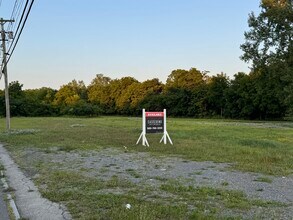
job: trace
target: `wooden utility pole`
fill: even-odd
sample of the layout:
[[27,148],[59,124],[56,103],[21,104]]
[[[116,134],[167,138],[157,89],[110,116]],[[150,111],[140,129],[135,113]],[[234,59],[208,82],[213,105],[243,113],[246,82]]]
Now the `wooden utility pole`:
[[1,76],[2,74],[4,75],[5,89],[5,96],[6,114],[6,129],[9,130],[10,128],[10,108],[9,95],[9,91],[8,86],[9,88],[8,79],[7,71],[6,46],[6,33],[4,29],[4,24],[7,22],[14,22],[14,20],[5,20],[2,18],[0,19],[1,31],[2,44],[3,56],[2,69]]

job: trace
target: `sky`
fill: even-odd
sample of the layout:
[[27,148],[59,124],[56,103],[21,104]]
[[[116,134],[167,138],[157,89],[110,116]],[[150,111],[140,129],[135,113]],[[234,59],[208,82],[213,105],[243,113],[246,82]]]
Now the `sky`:
[[[36,0],[16,49],[8,65],[8,73],[9,81],[18,81],[22,84],[24,89],[47,87],[57,89],[75,79],[84,81],[87,86],[95,78],[96,74],[103,74],[113,79],[127,76],[131,76],[142,82],[148,79],[159,78],[164,84],[171,70],[196,68],[201,71],[209,71],[209,75],[215,75],[222,72],[231,78],[238,72],[249,72],[249,65],[239,59],[242,53],[240,46],[244,41],[244,32],[248,30],[247,20],[249,13],[254,12],[258,14],[260,10],[258,0],[212,0],[208,1],[196,0],[59,0]],[[14,1],[10,0],[2,0],[0,11],[0,17],[7,19],[11,17]],[[4,88],[4,83],[1,79],[0,88]]]

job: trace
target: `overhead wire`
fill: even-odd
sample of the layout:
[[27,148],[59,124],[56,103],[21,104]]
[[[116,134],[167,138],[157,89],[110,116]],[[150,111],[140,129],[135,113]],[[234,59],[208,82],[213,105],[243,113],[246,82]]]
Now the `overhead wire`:
[[[11,15],[10,19],[11,21],[16,10],[18,2],[18,0],[15,0],[15,1]],[[10,30],[13,24],[11,23],[10,22],[7,29]]]
[[8,32],[10,36],[12,36],[7,39],[7,49],[12,43],[13,37],[13,33],[15,33],[15,27],[17,23],[18,25],[19,18],[21,11],[24,0],[15,0],[14,6],[10,17],[10,20],[12,20],[15,22],[9,22],[7,29],[7,34]]
[[23,22],[22,21],[25,15],[26,10],[29,2],[29,0],[27,0],[23,10],[23,13],[22,14],[16,30],[14,33],[14,37],[15,36],[10,44],[9,49],[7,51],[8,54],[10,54],[10,51],[12,47],[17,35],[18,35],[18,32],[20,27]]
[[10,23],[8,26],[8,31],[13,31],[14,25],[18,23],[18,19],[20,15],[22,7],[24,0],[21,0],[20,2],[17,0],[15,1],[17,1],[14,8],[12,13],[11,16],[10,20],[15,20],[15,22]]
[[[22,33],[26,23],[32,7],[34,2],[34,0],[31,1],[29,6],[28,6],[29,2],[29,0],[27,0],[26,3],[25,7],[24,7],[22,15],[17,28],[16,33],[8,50],[7,54],[8,58],[5,63],[5,66],[4,64],[4,60],[2,61],[1,68],[1,73],[6,66],[10,60],[13,53],[19,41],[19,39]],[[26,10],[27,8],[28,7],[28,10]],[[19,34],[18,32],[19,30]]]

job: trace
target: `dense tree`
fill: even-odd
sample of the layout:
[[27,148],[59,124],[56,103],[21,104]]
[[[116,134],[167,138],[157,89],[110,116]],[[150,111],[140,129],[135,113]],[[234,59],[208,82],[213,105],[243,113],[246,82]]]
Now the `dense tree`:
[[225,92],[225,98],[227,99],[226,106],[225,116],[231,118],[235,118],[254,119],[258,117],[259,115],[257,111],[255,100],[256,89],[255,88],[251,79],[251,76],[246,74],[242,72],[238,72],[240,73],[235,74],[233,80],[231,80],[231,84],[227,90]]
[[111,80],[112,82],[111,78],[107,77],[106,77],[102,74],[97,74],[95,78],[93,79],[91,83],[88,87],[88,97],[90,102],[97,104],[106,106],[110,101],[111,100],[109,96],[110,91],[110,87],[109,87]]
[[167,90],[171,88],[183,88],[188,90],[192,90],[204,83],[205,76],[206,75],[195,68],[191,68],[189,71],[180,69],[175,70],[168,76],[166,84],[166,88]]
[[270,68],[265,71],[264,69],[257,71],[255,71],[250,74],[253,85],[255,92],[253,95],[254,99],[254,108],[257,109],[259,115],[258,118],[263,119],[281,118],[285,115],[286,109],[286,105],[284,101],[286,96],[286,94],[283,87],[287,84],[282,81],[278,68],[274,69],[271,65]]
[[[147,80],[141,83],[139,82],[132,83],[121,95],[121,96],[118,100],[118,107],[123,108],[123,113],[133,113],[137,111],[137,108],[146,96],[159,94],[162,92],[163,88],[163,84],[156,78],[151,80]],[[130,111],[126,111],[126,109],[128,110]]]
[[138,81],[131,77],[124,77],[120,79],[118,79],[112,80],[112,79],[101,74],[97,74],[96,77],[89,86],[88,89],[88,93],[89,101],[96,104],[100,105],[105,113],[110,114],[116,113],[123,109],[124,109],[123,99],[125,92],[128,88],[130,86],[135,83],[138,83]]
[[115,107],[115,112],[119,112],[118,113],[124,109],[125,109],[125,106],[123,106],[125,91],[127,91],[128,87],[135,83],[138,83],[138,81],[132,77],[124,77],[122,78],[113,80],[110,84],[110,95],[112,102]]
[[256,68],[261,68],[277,61],[285,61],[292,58],[293,36],[293,0],[262,0],[260,5],[262,10],[257,17],[253,12],[249,16],[248,23],[250,28],[249,32],[245,32],[245,36],[246,42],[240,46],[244,52],[243,56],[241,58],[245,61],[252,61],[253,67]]
[[172,115],[173,116],[190,116],[189,114],[189,110],[191,103],[191,91],[187,89],[183,88],[170,88],[164,95],[164,106],[167,110],[168,108],[168,114]]
[[[278,103],[278,105],[283,107],[286,103],[288,109],[293,109],[293,58],[293,0],[262,0],[260,5],[261,9],[260,15],[256,16],[253,12],[249,16],[248,23],[250,28],[249,32],[245,32],[245,43],[240,46],[244,52],[243,56],[241,57],[244,61],[252,63],[252,72],[256,72],[261,75],[258,87],[259,96],[266,95],[265,91],[269,91],[275,94],[274,98]],[[264,81],[270,84],[268,87],[264,86]],[[264,98],[268,100],[273,96],[269,94],[270,95]],[[282,87],[281,91],[278,90]]]
[[191,105],[190,99],[191,101],[191,91],[187,90],[183,88],[170,88],[170,89],[165,92],[166,93],[155,94],[149,93],[139,104],[139,108],[137,109],[141,109],[144,108],[150,111],[161,111],[164,109],[168,109],[168,115],[175,116],[191,116],[188,114],[190,103]]
[[188,115],[202,118],[203,117],[209,117],[209,114],[207,102],[207,96],[208,88],[207,84],[203,84],[201,85],[192,91],[191,96],[191,101],[188,111]]
[[[94,116],[101,114],[113,114],[140,115],[142,108],[152,111],[160,111],[166,108],[169,115],[182,117],[219,117],[257,119],[265,119],[280,118],[284,116],[288,107],[281,101],[287,98],[284,94],[282,87],[284,85],[279,73],[282,63],[277,63],[268,67],[256,69],[249,74],[239,73],[231,80],[224,74],[208,77],[195,69],[187,70],[176,70],[171,73],[169,77],[168,86],[163,84],[157,79],[147,80],[143,82],[139,82],[131,76],[113,80],[100,74],[95,78],[87,89],[82,81],[78,82],[75,80],[61,87],[58,91],[48,88],[22,90],[23,85],[16,81],[10,84],[11,111],[13,116],[42,116],[61,115]],[[3,117],[5,113],[4,91],[0,91],[0,112]],[[192,80],[184,80],[184,76],[188,76]]]
[[45,116],[58,115],[58,111],[59,109],[54,106],[53,103],[57,91],[50,88],[46,88],[45,87],[38,89],[32,89],[24,90],[24,96],[26,104],[25,103],[25,108],[28,116]]
[[77,103],[81,100],[86,100],[87,98],[87,92],[86,87],[83,81],[78,81],[74,80],[69,83],[65,85],[63,85],[55,95],[54,104],[57,105],[62,105],[64,106],[73,105]]
[[70,105],[64,106],[61,107],[60,110],[59,114],[64,115],[85,116],[97,116],[101,114],[102,112],[102,108],[101,110],[100,106],[90,103],[86,102],[86,101],[81,99],[81,100],[78,101]]
[[44,87],[43,87],[39,89],[30,89],[24,90],[25,97],[30,100],[37,101],[39,101],[45,104],[52,104],[54,100],[55,96],[55,95],[57,92],[58,91],[50,88]]
[[[17,81],[15,81],[10,83],[9,87],[10,101],[10,106],[11,116],[49,116],[58,114],[58,110],[52,104],[56,91],[52,89],[48,88],[35,89],[31,90],[23,90],[22,87],[24,86]],[[4,91],[0,91],[0,100],[1,104],[0,109],[0,114],[5,117],[5,102]]]
[[14,81],[10,83],[9,84],[9,92],[10,106],[10,110],[11,116],[27,116],[26,105],[24,93],[22,89],[23,85],[24,84],[20,84],[18,81]]
[[225,92],[229,86],[229,80],[227,76],[225,74],[221,73],[211,77],[208,82],[207,87],[207,91],[205,99],[206,101],[206,107],[209,112],[209,115],[214,115],[221,116],[222,118],[226,102]]

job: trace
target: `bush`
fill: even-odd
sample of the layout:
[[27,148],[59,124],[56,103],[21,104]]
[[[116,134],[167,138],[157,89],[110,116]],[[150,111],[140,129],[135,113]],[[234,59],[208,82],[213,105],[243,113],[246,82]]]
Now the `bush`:
[[86,102],[81,100],[82,101],[77,102],[76,104],[64,107],[61,110],[61,115],[67,115],[84,116],[97,116],[101,114],[102,112],[101,108],[99,106],[92,104]]

